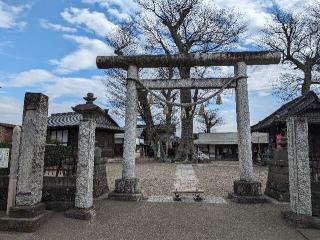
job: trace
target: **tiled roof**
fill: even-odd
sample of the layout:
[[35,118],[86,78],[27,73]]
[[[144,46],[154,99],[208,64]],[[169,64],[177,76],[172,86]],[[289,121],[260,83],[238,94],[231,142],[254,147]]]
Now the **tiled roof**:
[[[48,119],[48,127],[57,127],[74,126],[78,126],[82,117],[82,115],[74,112],[68,112],[66,113],[62,113],[52,114]],[[105,115],[103,115],[99,116],[96,120],[97,126],[97,128],[114,130],[123,131],[123,129],[119,127],[111,117],[105,113]]]
[[[320,101],[317,95],[312,91],[311,91],[306,94],[307,95],[301,96],[283,105],[277,110],[261,121],[255,125],[251,127],[252,132],[253,131],[260,131],[269,127],[275,122],[285,122],[288,117],[291,116],[297,116],[305,111],[310,108],[316,109],[313,107],[316,105],[319,110],[320,106]],[[312,106],[313,103],[315,105],[314,106]]]
[[7,128],[13,128],[17,125],[12,124],[4,123],[0,123],[0,126]]

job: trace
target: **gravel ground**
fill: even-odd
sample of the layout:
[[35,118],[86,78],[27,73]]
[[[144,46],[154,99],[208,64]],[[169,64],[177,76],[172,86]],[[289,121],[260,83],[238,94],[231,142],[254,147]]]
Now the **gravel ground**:
[[[194,164],[193,166],[195,173],[199,180],[202,188],[205,192],[205,195],[226,196],[228,192],[232,191],[234,180],[239,179],[239,171],[238,162],[215,162],[210,164]],[[160,163],[149,161],[144,161],[136,163],[136,175],[140,180],[142,193],[146,196],[159,195],[171,195],[172,193],[176,167],[176,164],[164,163]],[[114,180],[121,177],[122,166],[121,163],[109,163],[107,166],[107,170],[108,182],[110,190],[114,190]],[[267,168],[265,167],[255,166],[255,176],[262,182],[263,190],[265,186],[267,175]]]
[[[173,185],[175,173],[175,165],[167,163],[160,163],[152,162],[150,163],[144,162],[136,164],[136,175],[140,180],[141,190],[145,196],[160,195],[170,195],[173,189]],[[112,190],[114,189],[114,185],[115,179],[121,178],[122,167],[121,163],[109,163],[107,166],[107,172],[109,189]]]
[[[286,208],[284,205],[268,204],[245,205],[232,203],[226,204],[179,203],[158,203],[136,202],[124,202],[104,200],[94,202],[97,213],[96,218],[91,222],[65,218],[62,213],[54,213],[53,217],[39,228],[37,232],[29,234],[19,233],[8,233],[0,232],[0,240],[88,240],[142,240],[140,239],[167,240],[177,239],[190,240],[198,239],[205,240],[227,240],[231,239],[236,240],[302,240],[306,239],[313,240],[319,240],[318,236],[320,231],[313,232],[313,237],[308,238],[304,237],[295,229],[286,224],[284,220],[280,217],[280,212]],[[308,233],[305,229],[304,236]]]
[[[208,194],[218,196],[227,196],[228,193],[233,191],[233,182],[239,179],[239,169],[238,162],[215,162],[211,164],[198,164],[193,166],[195,172],[206,195]],[[264,192],[265,187],[267,179],[267,167],[255,166],[254,169],[255,176],[262,184],[262,191]]]

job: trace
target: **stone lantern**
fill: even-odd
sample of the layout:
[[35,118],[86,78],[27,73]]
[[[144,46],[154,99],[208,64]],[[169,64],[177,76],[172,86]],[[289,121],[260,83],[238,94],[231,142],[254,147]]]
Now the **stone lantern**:
[[72,108],[75,112],[81,114],[82,118],[79,125],[78,152],[77,172],[76,179],[76,186],[75,209],[68,210],[65,214],[66,217],[80,219],[84,220],[88,220],[92,219],[95,215],[95,211],[93,207],[93,186],[94,164],[95,140],[96,118],[101,114],[103,114],[103,110],[98,106],[93,103],[96,99],[93,93],[88,93],[84,100],[87,102],[84,104],[80,104]]

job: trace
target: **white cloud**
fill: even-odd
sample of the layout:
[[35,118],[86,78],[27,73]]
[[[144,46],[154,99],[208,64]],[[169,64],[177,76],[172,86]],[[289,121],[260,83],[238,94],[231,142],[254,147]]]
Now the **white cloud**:
[[68,27],[57,24],[50,23],[50,22],[44,19],[42,19],[40,20],[40,24],[43,28],[47,29],[51,29],[55,31],[59,31],[69,33],[73,33],[77,32],[77,29],[75,28]]
[[121,9],[122,12],[128,13],[132,12],[138,9],[138,6],[135,0],[95,0],[82,0],[83,3],[92,4],[98,4],[102,7],[107,9],[112,8],[114,7],[112,6],[116,6]]
[[275,81],[279,79],[281,71],[283,70],[283,66],[281,65],[268,65],[266,66],[248,66],[248,85],[249,91],[258,91],[265,92],[269,90],[271,90],[274,85]]
[[63,97],[80,97],[84,96],[89,92],[94,93],[101,101],[105,96],[105,89],[103,84],[100,79],[94,77],[90,78],[67,77],[62,77],[57,79],[53,84],[46,84],[43,88],[44,93],[52,99]]
[[16,98],[12,97],[2,96],[0,94],[0,110],[1,122],[8,123],[17,124],[21,125],[22,113],[22,102],[18,101]]
[[57,77],[48,71],[47,70],[39,69],[32,69],[27,71],[21,72],[17,74],[13,74],[9,75],[6,79],[1,79],[1,84],[2,86],[11,87],[19,87],[34,86],[38,84],[42,84],[46,82],[50,82],[54,81]]
[[108,13],[109,13],[120,20],[129,20],[130,18],[130,17],[127,13],[121,12],[117,9],[115,8],[110,8],[109,10],[108,8]]
[[[258,39],[260,35],[260,31],[267,23],[272,21],[272,17],[269,11],[276,2],[280,7],[290,11],[298,11],[302,10],[305,5],[314,3],[314,0],[307,0],[303,1],[299,0],[263,0],[265,1],[257,0],[215,0],[214,3],[215,6],[226,9],[231,9],[241,13],[247,22],[248,32],[248,36],[245,40],[244,44],[250,44],[254,43]],[[213,0],[205,0],[203,4],[212,5]]]
[[29,5],[10,5],[1,0],[0,1],[0,28],[7,29],[16,28],[20,30],[24,28],[26,26],[26,22],[18,20],[20,15],[22,11],[30,7]]
[[55,60],[50,60],[51,63],[57,66],[56,72],[61,73],[68,73],[85,69],[96,68],[96,57],[99,55],[112,55],[113,51],[110,46],[109,46],[100,40],[96,39],[91,39],[87,37],[71,35],[64,35],[64,38],[75,42],[79,45],[77,50],[71,53],[59,60],[53,59]]
[[116,27],[116,25],[107,19],[105,15],[103,13],[95,11],[91,12],[87,9],[71,8],[66,8],[61,14],[61,15],[67,22],[80,26],[84,26],[86,30],[92,31],[96,34],[101,37],[105,37],[107,34],[111,34],[115,31]]

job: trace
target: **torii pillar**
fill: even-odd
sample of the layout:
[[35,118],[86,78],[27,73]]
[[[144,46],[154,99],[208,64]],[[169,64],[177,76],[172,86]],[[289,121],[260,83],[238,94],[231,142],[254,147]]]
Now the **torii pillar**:
[[138,100],[137,91],[136,81],[138,78],[138,69],[135,65],[130,65],[127,70],[126,100],[125,125],[124,143],[124,147],[122,167],[122,178],[115,181],[115,190],[108,195],[109,199],[117,200],[134,201],[138,201],[142,199],[142,195],[140,191],[139,184],[139,179],[135,177],[135,161],[136,139],[137,113]]
[[252,151],[251,130],[250,121],[249,100],[248,96],[247,73],[247,66],[245,62],[238,62],[234,68],[237,81],[235,90],[236,94],[236,113],[237,119],[238,141],[238,153],[240,173],[240,180],[234,181],[234,192],[229,194],[229,197],[232,201],[240,203],[263,203],[268,202],[268,199],[262,195],[261,190],[261,182],[255,180],[253,169]]

